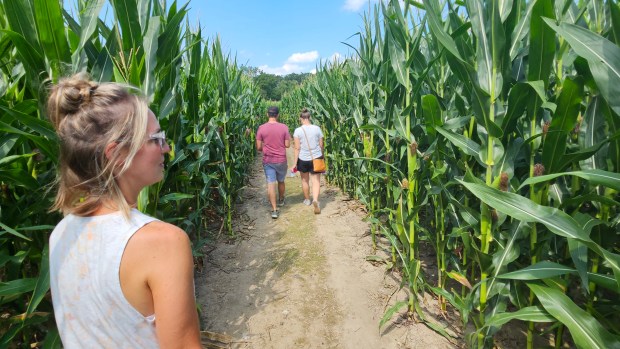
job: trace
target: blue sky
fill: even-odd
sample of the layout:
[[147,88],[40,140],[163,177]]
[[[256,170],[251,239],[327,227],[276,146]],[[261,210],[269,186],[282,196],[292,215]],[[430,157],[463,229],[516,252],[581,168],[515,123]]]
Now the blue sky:
[[258,68],[267,73],[281,75],[312,72],[320,61],[351,56],[355,51],[340,42],[344,41],[357,48],[359,36],[350,37],[363,29],[363,12],[368,11],[369,1],[376,4],[377,0],[273,0],[269,1],[211,0],[191,0],[189,5],[190,11],[188,16],[192,26],[197,26],[199,22],[203,30],[203,35],[211,38],[219,34],[225,51],[237,56],[237,64],[246,64]]

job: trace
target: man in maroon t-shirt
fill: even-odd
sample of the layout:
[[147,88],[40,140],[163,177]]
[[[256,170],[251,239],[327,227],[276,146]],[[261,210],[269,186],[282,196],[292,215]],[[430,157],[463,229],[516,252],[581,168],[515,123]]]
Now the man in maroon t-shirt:
[[279,193],[278,206],[284,206],[285,184],[285,179],[288,168],[287,164],[286,149],[290,147],[290,136],[288,128],[285,124],[278,122],[279,110],[278,106],[270,106],[267,112],[269,121],[259,126],[256,136],[256,149],[263,152],[263,166],[267,181],[268,197],[272,207],[271,217],[274,219],[278,218],[279,214],[276,203],[276,181]]

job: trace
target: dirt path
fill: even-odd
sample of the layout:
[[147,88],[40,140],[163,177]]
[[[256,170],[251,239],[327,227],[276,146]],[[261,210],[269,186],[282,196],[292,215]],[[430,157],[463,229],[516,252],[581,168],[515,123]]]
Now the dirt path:
[[265,182],[260,159],[256,159],[249,184],[242,193],[242,202],[237,208],[239,214],[235,222],[235,230],[239,238],[234,241],[218,243],[207,256],[203,272],[195,278],[198,301],[202,308],[203,328],[209,331],[226,334],[234,338],[233,348],[356,348],[455,348],[448,341],[422,324],[411,323],[397,316],[380,331],[378,325],[387,305],[406,298],[405,292],[398,292],[398,281],[385,270],[385,265],[374,265],[365,260],[368,255],[375,254],[372,250],[368,224],[364,222],[359,203],[343,196],[338,189],[322,185],[321,198],[322,214],[315,215],[311,207],[302,205],[303,196],[299,176],[286,179],[286,202],[277,221],[269,217],[270,208],[265,199],[266,193]]

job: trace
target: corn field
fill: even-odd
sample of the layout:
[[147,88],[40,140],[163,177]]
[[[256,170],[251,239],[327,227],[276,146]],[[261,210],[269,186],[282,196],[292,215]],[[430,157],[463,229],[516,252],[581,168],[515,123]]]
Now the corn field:
[[[620,185],[620,8],[616,1],[527,0],[383,1],[365,15],[355,56],[343,62],[325,63],[301,89],[290,92],[282,102],[284,112],[294,115],[304,106],[313,111],[325,134],[330,181],[366,205],[374,241],[389,240],[391,258],[384,263],[402,278],[410,299],[392,305],[379,325],[384,325],[394,313],[406,307],[410,314],[445,336],[450,336],[444,327],[423,313],[419,304],[423,294],[433,294],[441,311],[457,310],[465,333],[468,347],[492,348],[494,336],[510,320],[522,322],[527,332],[527,346],[532,349],[535,337],[543,335],[554,340],[556,349],[570,344],[580,348],[620,348],[620,208],[618,192]],[[420,249],[433,249],[437,271],[425,271]]]
[[[293,128],[300,110],[306,106],[324,130],[329,181],[366,205],[375,248],[387,240],[390,258],[383,260],[390,272],[401,277],[409,299],[392,304],[377,326],[384,327],[396,313],[404,311],[446,337],[453,333],[425,313],[420,305],[425,295],[433,295],[441,312],[457,312],[464,335],[453,340],[471,347],[492,348],[495,337],[509,321],[523,323],[530,349],[538,336],[552,339],[555,347],[620,348],[620,50],[620,7],[615,0],[581,0],[391,0],[378,3],[364,16],[353,58],[326,63],[298,89],[292,91],[280,102],[285,122]],[[129,83],[140,88],[170,139],[171,149],[164,180],[140,193],[139,210],[182,227],[191,236],[197,258],[211,227],[232,234],[233,207],[255,154],[254,133],[267,106],[234,57],[224,52],[218,38],[206,38],[188,22],[188,6],[162,0],[76,0],[72,2],[45,0],[0,0],[0,348],[61,347],[52,314],[47,259],[47,239],[60,215],[50,212],[59,146],[44,109],[48,87],[62,77],[86,70],[95,80]],[[427,270],[427,251],[433,251],[435,271]]]
[[192,28],[187,21],[188,5],[150,0],[81,0],[74,2],[39,0],[2,0],[0,7],[0,348],[61,347],[54,323],[49,288],[47,245],[49,234],[61,217],[48,211],[54,196],[52,184],[55,179],[59,145],[44,109],[48,87],[62,77],[86,70],[94,80],[128,83],[140,88],[167,133],[172,150],[167,162],[165,180],[140,193],[138,209],[180,226],[192,237],[196,257],[200,257],[200,248],[204,243],[208,226],[216,223],[216,229],[232,233],[232,206],[245,180],[247,167],[255,155],[253,134],[259,122],[254,116],[265,108],[258,91],[231,56],[223,52],[218,38],[210,40],[202,37],[201,30]]

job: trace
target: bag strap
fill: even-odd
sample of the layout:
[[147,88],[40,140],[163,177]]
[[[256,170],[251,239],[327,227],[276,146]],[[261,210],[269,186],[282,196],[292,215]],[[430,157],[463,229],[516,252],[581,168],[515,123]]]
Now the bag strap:
[[311,148],[309,146],[309,141],[305,130],[303,126],[303,124],[301,127],[303,132],[304,132],[305,137],[307,142],[307,146],[309,150],[311,156],[312,162],[314,159],[314,157],[313,157]]

